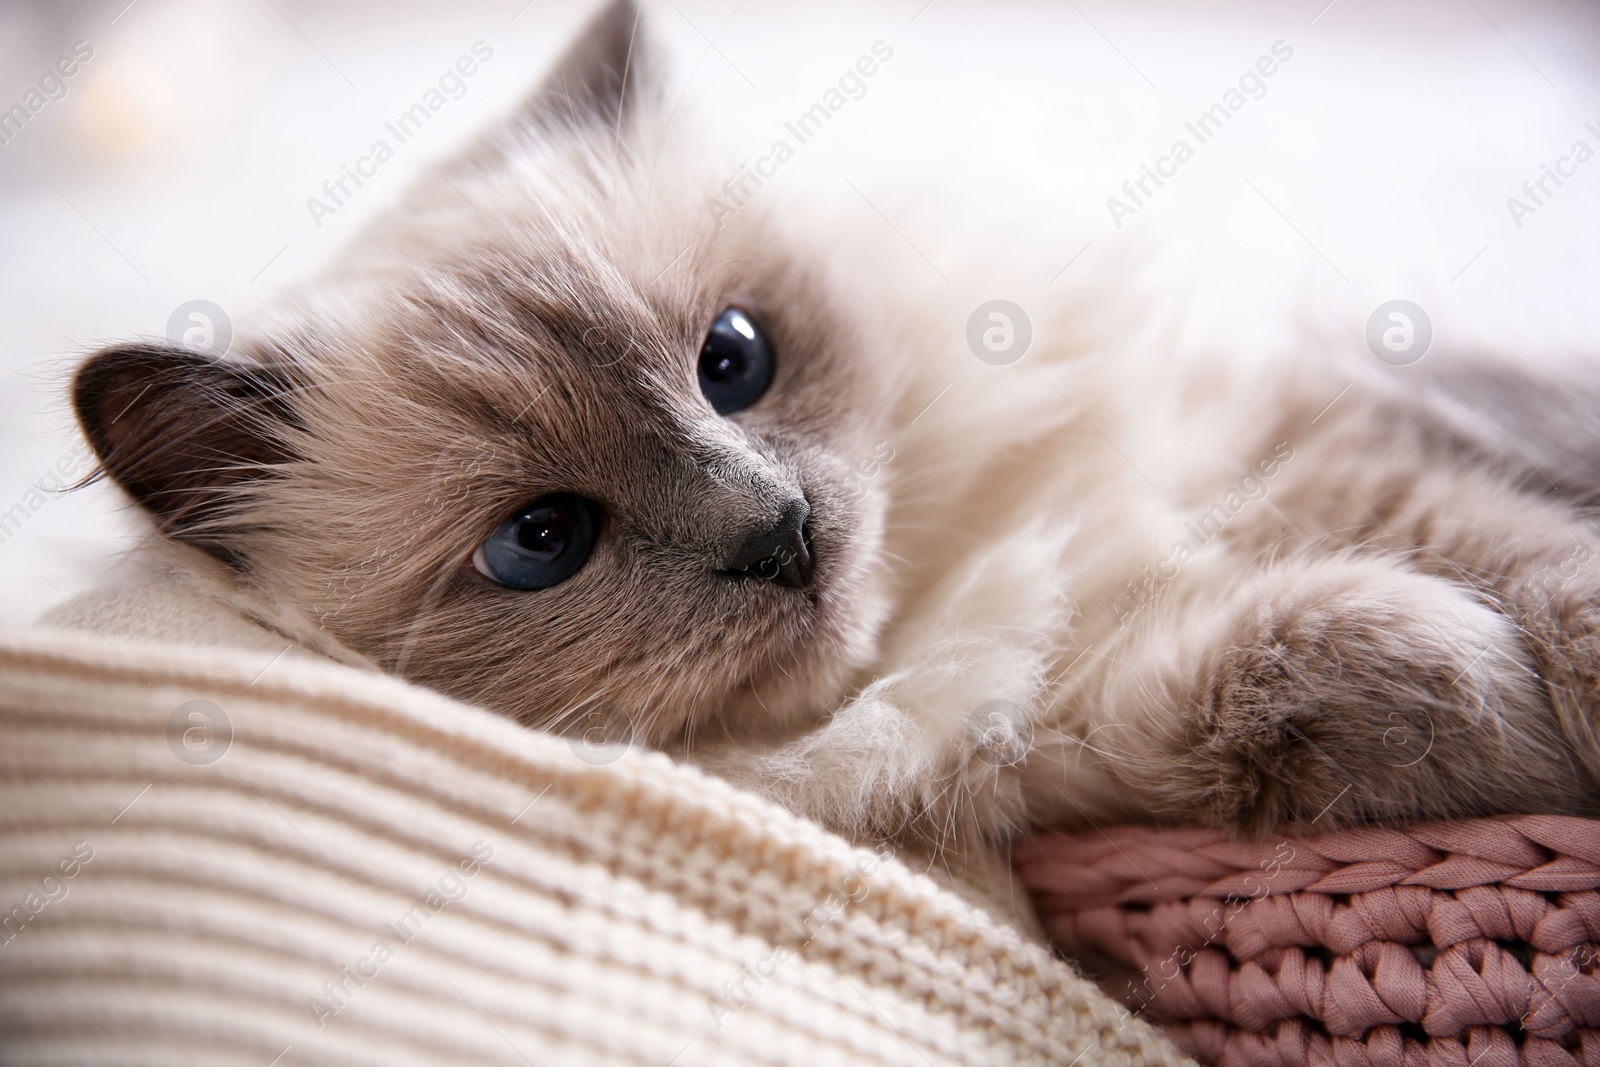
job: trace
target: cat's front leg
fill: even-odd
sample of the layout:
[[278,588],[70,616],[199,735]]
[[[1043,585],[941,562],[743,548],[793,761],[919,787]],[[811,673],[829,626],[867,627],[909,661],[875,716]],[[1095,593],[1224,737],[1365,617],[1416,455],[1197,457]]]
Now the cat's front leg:
[[1131,625],[1095,686],[1085,691],[1084,721],[1097,724],[1096,751],[1104,769],[1158,816],[1201,819],[1252,833],[1288,823],[1333,822],[1375,817],[1444,816],[1486,811],[1560,811],[1572,808],[1581,786],[1513,623],[1456,582],[1415,572],[1394,557],[1344,555],[1282,560],[1195,591]]

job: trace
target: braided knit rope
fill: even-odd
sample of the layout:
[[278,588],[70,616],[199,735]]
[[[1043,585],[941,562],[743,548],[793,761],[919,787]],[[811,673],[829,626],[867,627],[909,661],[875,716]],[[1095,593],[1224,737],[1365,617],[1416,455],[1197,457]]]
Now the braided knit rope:
[[1219,1067],[1600,1067],[1600,821],[1549,815],[1357,829],[1239,843],[1217,831],[1124,827],[1102,832],[1036,835],[1018,849],[1014,862],[1057,945],[1097,974],[1110,993],[1162,1025],[1186,1052]]

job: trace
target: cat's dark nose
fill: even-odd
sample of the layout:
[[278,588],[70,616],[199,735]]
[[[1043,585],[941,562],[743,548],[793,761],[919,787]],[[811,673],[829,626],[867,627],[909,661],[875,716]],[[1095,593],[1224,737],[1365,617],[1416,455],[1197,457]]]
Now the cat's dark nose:
[[803,497],[794,497],[785,504],[775,524],[755,530],[744,538],[724,565],[723,572],[731,575],[759,578],[792,588],[805,588],[812,582],[814,559],[807,528],[811,510]]

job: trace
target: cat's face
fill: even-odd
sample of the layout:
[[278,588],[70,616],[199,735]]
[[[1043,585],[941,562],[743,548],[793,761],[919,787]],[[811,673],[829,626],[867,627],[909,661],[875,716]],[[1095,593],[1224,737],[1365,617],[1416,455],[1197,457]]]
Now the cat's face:
[[78,414],[108,473],[156,516],[168,535],[218,554],[260,601],[296,610],[387,669],[528,721],[671,744],[698,730],[741,734],[799,727],[837,698],[850,670],[868,659],[884,610],[877,565],[883,504],[850,471],[872,447],[891,384],[881,378],[872,327],[786,237],[750,212],[720,228],[704,207],[705,188],[661,173],[660,143],[648,145],[644,74],[628,62],[634,12],[620,3],[604,13],[558,71],[557,118],[547,88],[514,123],[415,192],[266,335],[249,345],[247,366],[144,345],[115,348],[93,357],[74,382]]

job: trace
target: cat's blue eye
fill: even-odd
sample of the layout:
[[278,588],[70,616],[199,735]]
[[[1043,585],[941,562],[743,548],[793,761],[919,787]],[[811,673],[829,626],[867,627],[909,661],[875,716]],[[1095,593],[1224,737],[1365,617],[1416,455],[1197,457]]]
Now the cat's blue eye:
[[731,307],[724,310],[713,323],[700,353],[698,368],[699,383],[703,394],[719,414],[727,415],[748,407],[757,401],[770,385],[774,371],[774,362],[770,346],[761,330],[743,310]]
[[593,546],[596,523],[595,507],[582,498],[568,494],[554,494],[539,499],[506,520],[474,553],[473,564],[481,574],[502,585],[523,590],[543,589],[556,585],[575,574],[588,558]]

